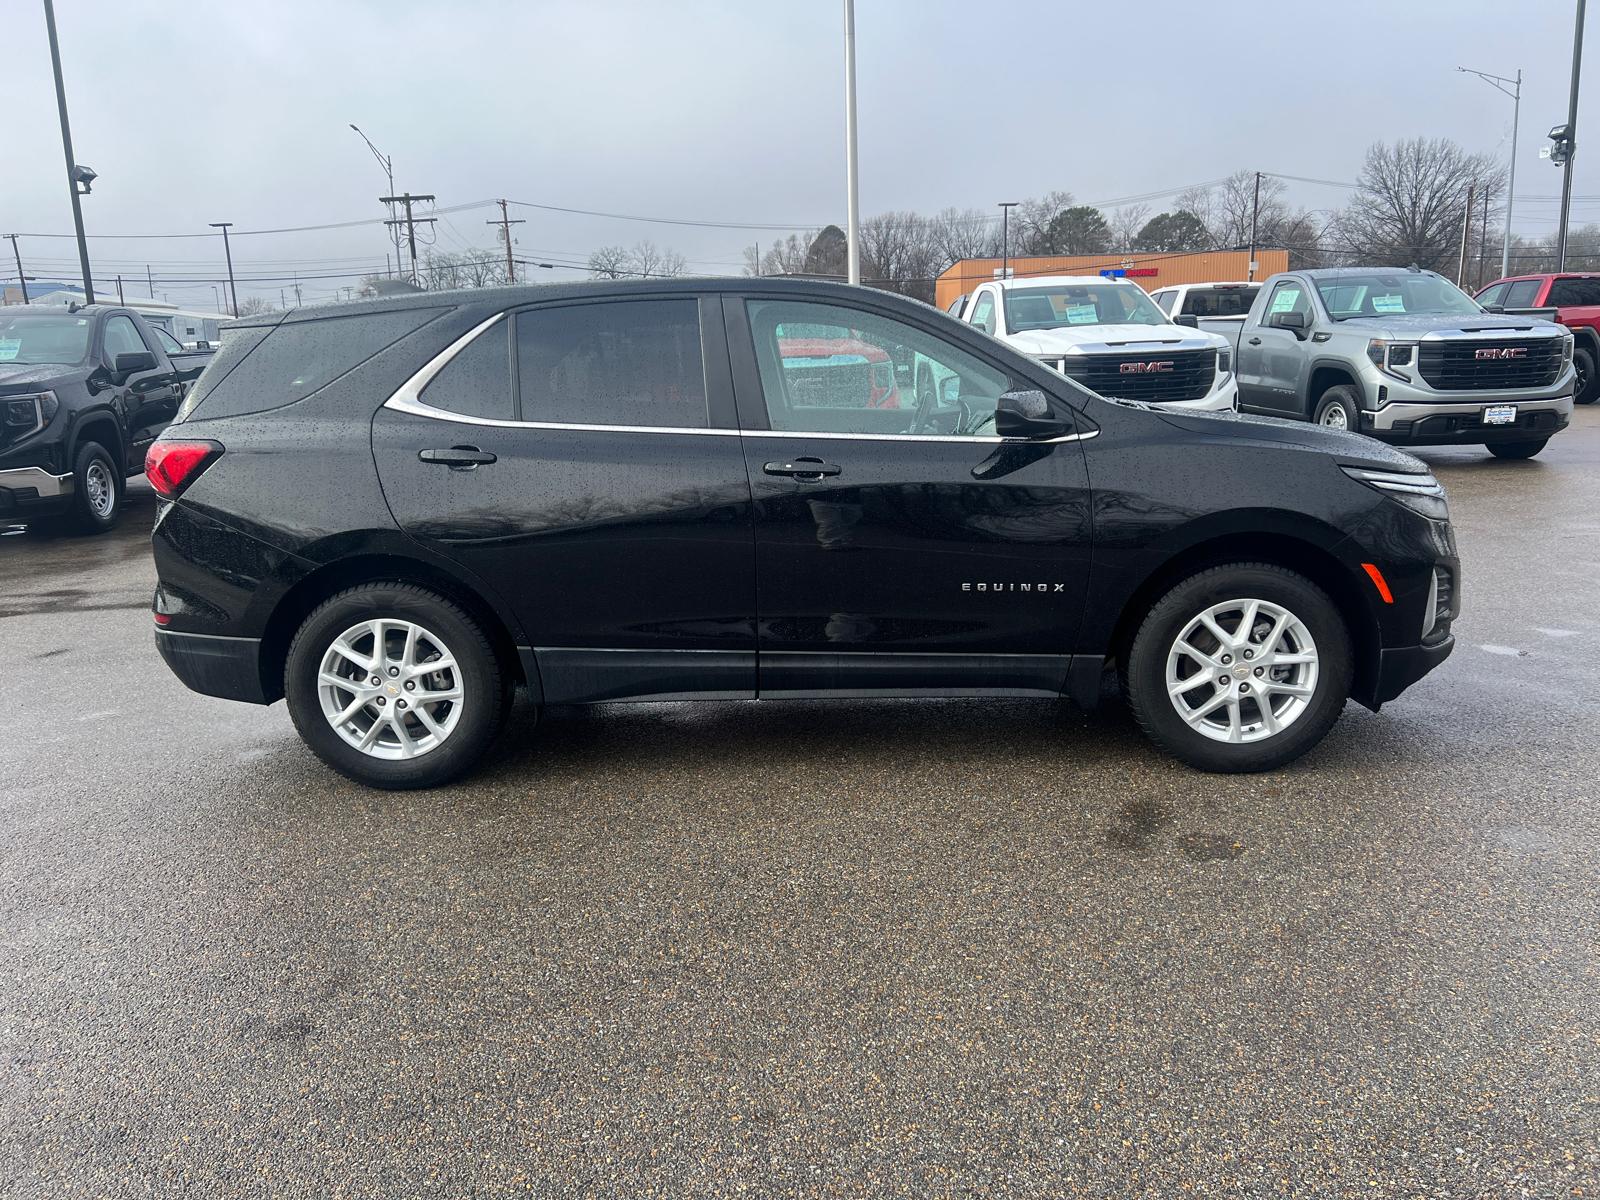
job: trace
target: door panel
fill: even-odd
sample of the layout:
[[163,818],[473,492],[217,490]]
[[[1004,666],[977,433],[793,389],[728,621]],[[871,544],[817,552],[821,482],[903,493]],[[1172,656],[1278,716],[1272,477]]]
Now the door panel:
[[[951,404],[962,403],[963,422],[992,430],[993,401],[1008,385],[1008,376],[924,330],[869,311],[807,303],[751,301],[755,319],[732,336],[742,412],[770,425],[821,425],[823,429],[745,429],[744,448],[754,501],[761,696],[832,694],[1059,694],[1082,611],[1090,539],[1089,494],[1080,444],[1021,444],[959,433],[911,436],[912,422],[928,418],[908,403],[896,419],[900,433],[881,433],[890,413],[875,407],[864,383],[852,409],[835,390],[826,409],[812,413],[796,402],[814,391],[794,368],[794,344],[806,334],[811,360],[841,371],[855,358],[914,356],[936,371]],[[744,315],[742,304],[730,302],[730,323]],[[832,343],[826,360],[815,348],[818,340]],[[746,379],[756,384],[756,396],[743,395]]]
[[[727,697],[755,695],[755,596],[750,495],[737,431],[707,426],[705,392],[729,387],[717,307],[702,384],[679,364],[667,380],[658,342],[672,339],[616,317],[624,303],[588,306],[580,322],[564,310],[535,310],[518,318],[554,330],[543,341],[517,339],[525,375],[516,398],[508,375],[507,320],[479,335],[492,339],[475,355],[458,354],[459,371],[429,385],[409,411],[380,408],[373,425],[373,447],[385,493],[397,521],[409,535],[492,583],[520,620],[536,653],[547,702],[580,702],[704,692]],[[561,405],[590,404],[596,396],[644,421],[655,421],[649,397],[658,395],[679,426],[553,423]],[[501,386],[508,418],[522,399],[547,419],[543,425],[485,417],[501,402],[482,393]],[[418,461],[424,449],[448,461],[451,448],[467,447],[494,460],[473,465]],[[535,397],[530,371],[557,384]],[[583,335],[570,346],[551,343],[573,330]],[[569,408],[568,415],[616,415]],[[468,414],[432,408],[436,401]]]

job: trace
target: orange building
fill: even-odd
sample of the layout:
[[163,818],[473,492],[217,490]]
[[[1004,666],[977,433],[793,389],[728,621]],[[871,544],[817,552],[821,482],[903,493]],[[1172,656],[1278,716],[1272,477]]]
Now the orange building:
[[[1118,271],[1150,292],[1172,284],[1245,281],[1249,276],[1249,252],[1242,250],[1186,253],[1145,253],[1036,257],[1012,257],[1008,262],[1014,279],[1032,276],[1077,275],[1093,276]],[[1001,268],[1001,258],[960,260],[937,278],[935,305],[946,310],[958,296],[971,293],[980,283],[996,278]],[[1288,270],[1288,250],[1279,249],[1257,249],[1255,280]]]

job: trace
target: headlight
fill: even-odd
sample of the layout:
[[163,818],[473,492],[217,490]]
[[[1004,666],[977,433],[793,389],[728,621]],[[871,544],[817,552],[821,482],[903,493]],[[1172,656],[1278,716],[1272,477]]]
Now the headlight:
[[1384,372],[1409,383],[1411,376],[1395,368],[1412,366],[1415,349],[1414,343],[1395,343],[1380,339],[1370,339],[1367,351],[1369,359]]
[[1564,343],[1563,350],[1563,367],[1571,361],[1574,353],[1575,340],[1573,336],[1569,334],[1563,339]]
[[1218,350],[1217,371],[1221,374],[1227,374],[1231,372],[1231,349],[1226,348]]
[[0,399],[0,435],[6,442],[17,442],[45,428],[52,420],[59,408],[59,401],[53,392],[46,392],[8,397]]
[[1389,496],[1422,515],[1435,520],[1449,520],[1449,514],[1447,498],[1443,488],[1432,474],[1406,474],[1368,470],[1345,466],[1341,469],[1350,477]]

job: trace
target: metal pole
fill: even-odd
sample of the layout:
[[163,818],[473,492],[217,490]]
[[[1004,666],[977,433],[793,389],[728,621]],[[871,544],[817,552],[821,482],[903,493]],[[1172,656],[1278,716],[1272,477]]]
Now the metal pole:
[[850,284],[858,286],[861,282],[859,214],[859,186],[858,167],[854,0],[844,0],[845,18],[847,151],[847,279]]
[[1003,280],[1010,278],[1009,260],[1008,227],[1009,208],[1018,206],[1018,202],[1001,202],[997,205],[1002,208],[1002,267],[1000,277]]
[[1563,180],[1558,239],[1557,272],[1565,272],[1566,264],[1573,166],[1573,158],[1576,152],[1576,130],[1581,72],[1581,57],[1586,0],[1577,0],[1569,104],[1567,141],[1569,148],[1567,159],[1563,166]]
[[1516,90],[1514,98],[1514,115],[1513,140],[1507,198],[1507,208],[1503,238],[1502,265],[1501,278],[1509,277],[1509,244],[1513,209],[1517,143],[1520,118],[1520,99],[1521,73],[1519,68],[1516,78]]
[[91,305],[95,302],[76,175],[76,165],[71,142],[70,127],[60,60],[52,0],[43,0],[56,87],[61,128],[85,294],[85,305]]
[[149,288],[150,298],[154,300],[153,279],[153,274],[149,265],[147,265],[147,279]]
[[1474,182],[1470,183],[1466,199],[1466,208],[1464,216],[1458,265],[1457,286],[1465,290],[1465,269],[1475,186]]
[[25,305],[30,303],[27,287],[27,280],[24,274],[18,247],[18,234],[5,235],[13,242],[13,247],[23,299]]
[[1256,269],[1256,246],[1259,211],[1259,195],[1262,173],[1257,170],[1255,177],[1249,256],[1247,263],[1247,281],[1253,282]]
[[122,278],[119,273],[116,279],[119,306],[125,304],[122,282]]
[[231,259],[231,250],[227,230],[232,225],[231,221],[221,223],[211,223],[211,227],[221,228],[223,232],[228,271],[230,292],[232,300],[232,315],[236,320],[239,315],[237,296]]

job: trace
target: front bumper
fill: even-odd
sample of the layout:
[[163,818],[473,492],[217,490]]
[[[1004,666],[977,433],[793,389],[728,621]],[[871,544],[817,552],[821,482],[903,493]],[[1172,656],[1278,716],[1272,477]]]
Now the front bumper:
[[175,675],[190,689],[201,694],[256,704],[269,703],[260,684],[260,639],[184,633],[157,628],[156,643],[159,652]]
[[1157,408],[1164,411],[1199,411],[1203,412],[1226,411],[1236,411],[1238,394],[1236,378],[1231,372],[1220,378],[1206,396],[1195,400],[1154,402]]
[[[1568,427],[1573,412],[1573,396],[1568,394],[1530,399],[1481,396],[1472,399],[1422,403],[1391,402],[1375,412],[1362,411],[1360,431],[1381,441],[1396,444],[1427,445],[1478,444],[1545,439]],[[1516,406],[1516,423],[1508,425],[1484,425],[1481,418],[1485,408],[1507,405]]]
[[1381,649],[1379,653],[1379,667],[1373,699],[1373,708],[1395,698],[1442,663],[1453,650],[1456,639],[1451,635],[1436,645]]
[[74,475],[70,474],[56,476],[37,466],[0,470],[0,514],[18,517],[40,516],[64,510],[69,506],[75,487]]

